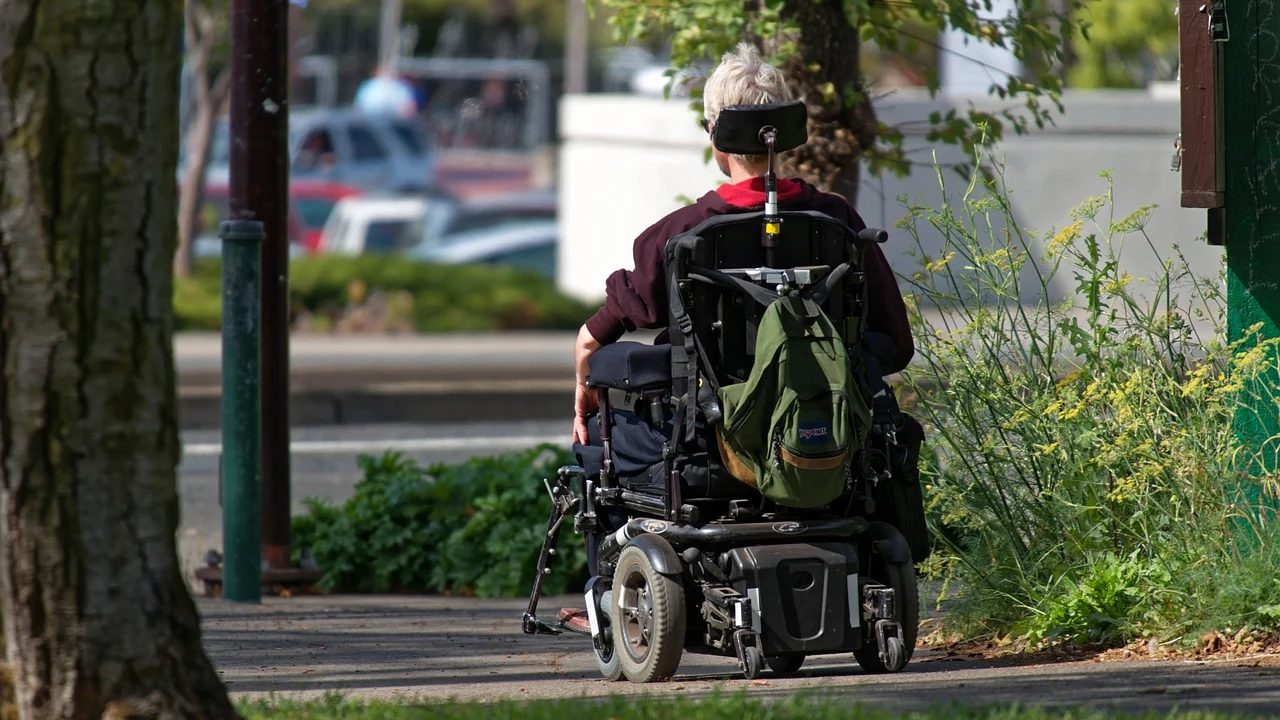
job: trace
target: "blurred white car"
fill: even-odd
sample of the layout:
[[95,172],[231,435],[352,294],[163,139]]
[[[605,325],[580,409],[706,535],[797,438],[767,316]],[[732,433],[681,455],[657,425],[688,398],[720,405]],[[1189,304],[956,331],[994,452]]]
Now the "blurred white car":
[[416,253],[430,252],[432,248],[452,243],[458,235],[477,230],[555,221],[557,216],[557,195],[555,191],[535,190],[464,199],[435,198],[421,222],[409,231],[418,239],[412,251]]
[[409,231],[425,217],[433,200],[422,197],[349,197],[341,200],[335,205],[324,227],[318,246],[318,254],[358,255],[368,253],[396,253],[413,246],[419,240]]
[[406,256],[425,261],[447,264],[496,264],[513,266],[536,271],[551,280],[555,280],[557,256],[558,224],[555,220],[540,220],[511,225],[506,225],[447,235],[440,244],[433,246],[418,246],[406,252]]

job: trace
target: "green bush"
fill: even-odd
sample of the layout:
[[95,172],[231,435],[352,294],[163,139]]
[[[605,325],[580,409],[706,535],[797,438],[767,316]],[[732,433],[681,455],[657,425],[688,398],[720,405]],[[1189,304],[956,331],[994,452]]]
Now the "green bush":
[[[1034,644],[1063,640],[1115,643],[1143,637],[1176,638],[1210,627],[1277,627],[1280,590],[1272,569],[1280,558],[1274,511],[1274,479],[1260,472],[1263,448],[1242,446],[1232,428],[1235,410],[1258,402],[1250,393],[1278,377],[1277,343],[1255,334],[1231,346],[1224,341],[1223,276],[1199,277],[1175,247],[1156,278],[1132,278],[1120,268],[1124,241],[1139,242],[1160,255],[1145,229],[1152,207],[1116,218],[1108,174],[1107,193],[1073,209],[1071,225],[1040,238],[1039,249],[1017,228],[998,169],[986,178],[976,173],[960,198],[951,197],[938,209],[912,205],[899,225],[915,238],[920,270],[903,275],[911,287],[919,366],[906,373],[929,438],[924,469],[935,532],[944,547],[927,570],[949,579],[949,629],[965,637],[1011,635]],[[924,226],[936,228],[946,243],[939,257],[927,256],[919,239]],[[1062,302],[1044,298],[1065,280],[1072,290]]]
[[[295,316],[305,313],[322,316],[329,325],[347,308],[375,292],[406,293],[412,298],[413,329],[422,332],[514,330],[527,329],[577,329],[595,308],[560,293],[551,282],[537,273],[512,267],[493,265],[439,265],[390,256],[314,256],[295,259],[290,266],[290,291]],[[199,262],[193,277],[176,279],[174,301],[177,329],[218,330],[220,319],[220,264],[216,261]]]
[[[383,593],[396,591],[445,592],[491,597],[515,597],[531,591],[536,564],[551,507],[543,482],[560,466],[575,463],[569,451],[548,445],[490,458],[476,458],[459,464],[422,467],[396,453],[358,458],[364,477],[356,486],[353,497],[340,506],[313,498],[306,501],[307,512],[293,519],[295,553],[308,546],[323,573],[322,589],[338,591]],[[567,529],[563,531],[552,574],[546,578],[545,593],[556,594],[581,588],[586,576],[585,552],[581,538]]]
[[175,319],[175,330],[180,331],[216,331],[220,329],[221,316],[220,293],[220,284],[217,277],[195,276],[190,278],[174,277],[174,287],[173,304]]

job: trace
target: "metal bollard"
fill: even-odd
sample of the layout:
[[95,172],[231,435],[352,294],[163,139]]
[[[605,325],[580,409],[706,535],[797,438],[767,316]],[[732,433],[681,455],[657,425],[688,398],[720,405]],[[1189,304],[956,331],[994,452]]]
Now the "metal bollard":
[[265,237],[263,222],[235,220],[221,222],[219,235],[222,241],[222,454],[224,461],[221,467],[224,557],[223,568],[223,597],[230,601],[261,602],[260,373],[260,248]]

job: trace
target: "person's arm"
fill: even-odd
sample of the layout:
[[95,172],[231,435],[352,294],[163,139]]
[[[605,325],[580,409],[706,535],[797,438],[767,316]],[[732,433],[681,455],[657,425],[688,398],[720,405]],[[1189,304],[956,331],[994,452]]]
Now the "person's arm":
[[[915,353],[913,336],[907,310],[895,275],[879,244],[872,244],[866,248],[863,257],[868,296],[869,310],[866,329],[888,336],[892,340],[894,358],[885,358],[884,371],[888,374],[899,372],[909,364]],[[846,213],[845,222],[855,233],[867,227],[865,221],[849,203],[841,201]]]
[[598,409],[598,397],[585,386],[589,371],[589,359],[602,345],[591,333],[586,325],[582,325],[576,340],[574,353],[576,377],[575,402],[575,416],[573,433],[574,441],[584,445],[588,444],[587,417]]
[[904,369],[913,358],[915,351],[910,322],[906,306],[894,273],[878,244],[866,248],[864,259],[866,263],[864,270],[868,288],[868,299],[871,309],[868,319],[868,329],[885,334],[892,339],[896,355],[894,363],[886,363],[884,370],[886,374],[894,374]]

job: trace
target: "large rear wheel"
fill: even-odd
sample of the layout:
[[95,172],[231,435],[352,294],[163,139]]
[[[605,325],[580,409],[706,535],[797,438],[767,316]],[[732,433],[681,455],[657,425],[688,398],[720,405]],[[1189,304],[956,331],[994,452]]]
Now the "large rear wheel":
[[641,683],[667,679],[674,675],[681,658],[686,627],[684,590],[678,579],[658,573],[642,550],[630,545],[622,551],[615,570],[613,586],[612,625],[615,653],[621,669],[630,681]]

